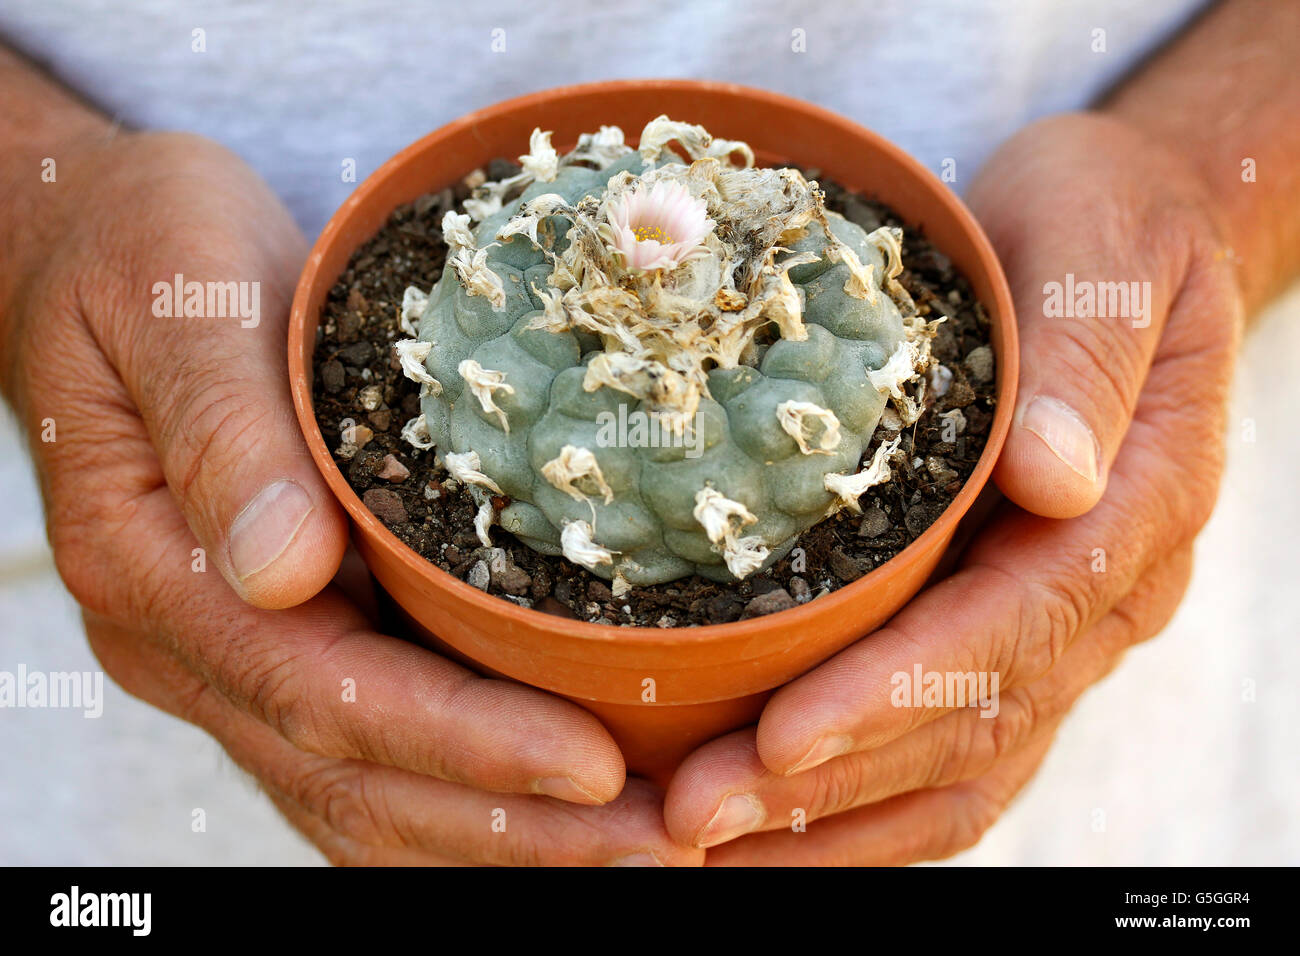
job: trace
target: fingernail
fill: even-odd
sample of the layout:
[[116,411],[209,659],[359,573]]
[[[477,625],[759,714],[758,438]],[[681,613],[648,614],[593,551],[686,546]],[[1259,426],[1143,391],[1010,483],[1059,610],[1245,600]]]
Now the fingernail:
[[1057,457],[1078,474],[1090,482],[1096,482],[1099,471],[1100,449],[1096,438],[1087,424],[1072,407],[1054,398],[1038,395],[1026,408],[1021,421],[1022,426],[1040,438]]
[[793,766],[785,772],[787,776],[807,771],[834,758],[849,752],[853,744],[851,738],[838,734],[832,734],[818,739],[805,755]]
[[232,523],[229,535],[229,555],[236,577],[242,581],[271,565],[287,550],[314,506],[306,491],[295,481],[283,479],[268,484],[245,506]]
[[592,793],[579,785],[572,778],[565,776],[558,776],[538,779],[534,781],[533,788],[535,792],[569,802],[591,805],[601,805],[605,803]]
[[621,857],[611,862],[608,866],[651,867],[663,867],[664,865],[654,853],[646,851]]
[[752,831],[762,824],[766,813],[756,798],[750,794],[732,794],[724,799],[713,817],[697,839],[696,846],[707,848],[736,838]]

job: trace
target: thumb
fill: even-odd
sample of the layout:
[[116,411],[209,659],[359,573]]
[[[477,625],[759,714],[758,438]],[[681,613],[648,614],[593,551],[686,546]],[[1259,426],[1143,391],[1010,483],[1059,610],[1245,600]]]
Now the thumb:
[[1026,510],[1051,518],[1069,518],[1088,512],[1104,494],[1111,465],[1125,437],[1167,315],[1187,266],[1187,250],[1171,220],[1179,208],[1148,185],[1161,160],[1117,123],[1097,117],[1064,117],[1037,124],[1008,143],[983,172],[971,190],[970,203],[986,228],[1006,270],[1016,308],[1020,340],[1021,374],[1014,419],[994,476],[1002,492]]
[[305,255],[305,240],[276,198],[256,177],[222,151],[186,144],[186,176],[172,176],[154,186],[159,219],[183,207],[190,215],[173,215],[165,233],[136,256],[128,287],[118,284],[120,308],[100,317],[118,325],[99,334],[144,420],[168,485],[207,557],[243,599],[262,608],[283,608],[304,602],[327,584],[338,569],[348,539],[343,513],[314,465],[295,416],[288,384],[286,330],[293,285]]

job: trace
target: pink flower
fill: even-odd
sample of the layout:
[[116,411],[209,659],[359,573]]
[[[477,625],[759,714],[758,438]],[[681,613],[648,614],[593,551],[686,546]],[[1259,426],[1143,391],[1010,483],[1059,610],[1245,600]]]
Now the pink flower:
[[706,253],[702,243],[716,224],[707,217],[707,207],[704,200],[693,197],[683,184],[672,181],[658,181],[648,188],[643,184],[620,195],[609,204],[607,212],[613,247],[622,257],[625,268],[631,271],[673,270],[684,261]]

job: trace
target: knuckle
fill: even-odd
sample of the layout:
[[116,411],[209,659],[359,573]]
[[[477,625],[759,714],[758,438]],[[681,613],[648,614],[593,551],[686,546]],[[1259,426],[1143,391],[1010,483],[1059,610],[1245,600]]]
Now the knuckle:
[[377,795],[377,788],[367,786],[366,771],[363,766],[346,761],[320,760],[313,763],[294,777],[289,786],[289,797],[313,813],[335,832],[361,845],[381,845],[395,834],[390,815],[381,796]]
[[973,788],[962,793],[958,798],[953,812],[947,816],[948,825],[942,839],[931,858],[945,858],[975,846],[997,820],[1001,811],[1001,806],[990,798],[981,789]]
[[1090,617],[1093,598],[1085,580],[1081,586],[1078,575],[1058,574],[1049,579],[1026,578],[1020,604],[1022,611],[1021,625],[1017,630],[1016,653],[1005,663],[1004,680],[1030,678],[1046,673],[1058,664],[1076,635]]
[[865,781],[863,772],[865,761],[851,757],[830,760],[817,769],[808,814],[810,819],[834,815],[856,807],[862,802]]
[[250,443],[256,440],[267,413],[263,406],[249,402],[246,385],[234,374],[215,374],[211,366],[201,372],[183,373],[197,384],[180,387],[181,400],[176,406],[176,412],[165,425],[162,440],[164,447],[175,449],[171,485],[185,501],[195,497],[198,482],[213,462],[230,463],[249,450]]
[[1138,388],[1144,378],[1143,369],[1144,357],[1139,342],[1118,320],[1096,319],[1071,319],[1058,326],[1061,337],[1058,359],[1071,374],[1066,380],[1089,384],[1088,393],[1094,396],[1099,378],[1102,395],[1112,399],[1123,409],[1131,410],[1136,399]]
[[215,671],[220,685],[231,698],[259,718],[294,746],[304,750],[315,750],[318,737],[315,714],[306,695],[302,673],[303,662],[294,655],[280,648],[259,647],[254,636],[246,633],[228,639],[215,662]]
[[942,721],[945,731],[943,740],[930,767],[924,786],[930,787],[941,786],[964,778],[972,774],[972,768],[976,768],[990,761],[990,739],[978,720],[972,721],[965,711],[950,715]]

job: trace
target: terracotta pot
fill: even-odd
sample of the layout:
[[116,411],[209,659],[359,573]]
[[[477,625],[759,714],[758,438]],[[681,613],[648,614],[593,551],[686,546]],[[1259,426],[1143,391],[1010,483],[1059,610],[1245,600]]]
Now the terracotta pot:
[[[686,80],[605,82],[547,90],[474,112],[428,135],[396,155],[362,183],[330,220],[311,252],[293,302],[288,345],[292,391],[301,427],[320,471],[351,517],[355,544],[377,581],[402,611],[416,637],[484,672],[507,676],[572,699],[599,717],[621,746],[630,771],[663,781],[699,743],[754,721],[769,693],[880,626],[907,602],[931,575],[987,480],[1008,431],[1017,379],[1018,351],[1011,298],[1001,268],[984,234],[959,199],[924,168],[893,145],[847,119],[795,99],[735,85]],[[953,503],[933,525],[896,557],[848,586],[797,608],[739,623],[667,629],[599,626],[528,610],[479,591],[436,567],[405,546],[366,508],[338,470],[317,425],[312,408],[312,352],[322,304],[354,250],[379,230],[395,206],[452,183],[495,157],[524,153],[532,128],[551,129],[561,153],[572,146],[580,133],[615,123],[631,136],[660,113],[704,126],[717,136],[749,142],[762,165],[800,164],[818,168],[843,185],[879,198],[926,235],[966,275],[991,318],[998,373],[997,410],[983,457]]]

